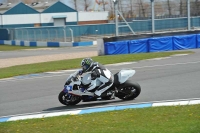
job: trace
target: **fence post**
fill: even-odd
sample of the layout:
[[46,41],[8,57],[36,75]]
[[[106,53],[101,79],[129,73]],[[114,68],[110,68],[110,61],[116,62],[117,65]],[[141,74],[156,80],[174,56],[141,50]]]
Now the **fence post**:
[[154,6],[154,0],[150,0],[151,2],[151,8],[152,22],[152,33],[155,33],[155,19]]
[[14,28],[13,31],[13,38],[15,41],[17,37],[16,36],[16,28]]
[[21,32],[22,33],[21,38],[22,41],[24,39],[25,41],[23,34],[23,28]]
[[58,36],[56,28],[55,30],[55,34],[56,32],[55,39],[54,41],[58,40]]
[[64,35],[64,42],[66,42],[66,29],[65,31],[66,26],[63,27]]
[[71,37],[73,43],[74,41],[73,30],[70,28],[69,29],[71,32]]
[[5,29],[8,31],[8,40],[10,40],[10,30],[9,29]]
[[37,41],[35,30],[33,30],[34,32],[34,41]]
[[43,30],[39,29],[40,30],[41,40],[42,42],[42,31]]
[[188,24],[188,29],[190,32],[191,28],[191,23],[190,10],[190,0],[187,0],[187,10]]
[[50,38],[49,35],[49,31],[50,30],[46,29],[48,33],[48,37],[47,40],[51,39]]
[[116,30],[115,35],[118,36],[119,36],[118,22],[118,0],[113,0],[114,4],[115,14],[115,28]]
[[27,32],[27,41],[31,41],[29,39],[28,30],[26,30]]

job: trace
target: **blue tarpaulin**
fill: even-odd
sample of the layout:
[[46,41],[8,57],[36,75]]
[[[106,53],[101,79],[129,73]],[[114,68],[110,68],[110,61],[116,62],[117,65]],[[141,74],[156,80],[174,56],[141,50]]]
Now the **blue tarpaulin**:
[[118,41],[116,42],[109,42],[105,43],[104,47],[105,49],[105,54],[107,55],[122,54],[128,54],[129,52],[129,50],[128,45],[129,41]]
[[174,49],[175,50],[190,49],[192,49],[196,48],[197,44],[196,46],[196,36],[198,35],[194,34],[193,35],[189,35],[175,36],[173,37]]
[[148,39],[141,39],[137,40],[130,40],[129,45],[129,53],[144,53],[148,52],[148,48],[149,50],[148,45]]
[[197,48],[200,48],[200,34],[197,34]]
[[173,46],[172,37],[170,36],[168,37],[162,37],[150,38],[149,41],[149,52],[155,52],[164,51],[168,51],[173,50]]

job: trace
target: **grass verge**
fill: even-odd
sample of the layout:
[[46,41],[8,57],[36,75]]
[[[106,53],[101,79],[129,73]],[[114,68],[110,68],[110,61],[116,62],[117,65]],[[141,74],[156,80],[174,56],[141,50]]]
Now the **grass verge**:
[[42,47],[33,47],[23,46],[19,46],[5,45],[0,45],[0,51],[11,51],[18,50],[31,49],[44,48]]
[[[83,58],[79,58],[77,59],[63,60],[59,61],[55,61],[40,63],[24,65],[14,66],[0,69],[0,78],[6,78],[15,76],[28,74],[35,73],[40,73],[49,71],[64,70],[72,69],[76,68],[80,68],[80,63],[82,59]],[[149,53],[133,54],[119,55],[101,56],[92,57],[92,59],[99,62],[103,64],[109,64],[125,62],[130,62],[137,61],[141,60],[154,58],[171,56],[172,55],[177,54],[194,53],[190,51],[177,51],[175,52],[167,52]]]
[[29,133],[27,132],[34,133],[93,133],[200,133],[200,105],[190,105],[186,106],[164,107],[158,107],[138,109],[129,109],[121,111],[113,111],[81,115],[69,116],[63,116],[48,118],[27,120],[10,122],[0,123],[0,131],[3,133]]

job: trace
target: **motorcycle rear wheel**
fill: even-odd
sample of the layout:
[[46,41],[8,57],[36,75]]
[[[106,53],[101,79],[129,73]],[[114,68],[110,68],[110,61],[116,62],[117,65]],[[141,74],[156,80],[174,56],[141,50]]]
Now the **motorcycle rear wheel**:
[[119,91],[120,90],[119,94],[120,93],[119,95],[115,95],[120,99],[125,100],[132,100],[136,98],[140,94],[141,90],[141,88],[139,84],[135,82],[133,83],[130,81],[125,82],[121,87],[120,85],[120,87]]
[[60,102],[61,103],[64,105],[68,106],[69,105],[74,105],[78,104],[81,100],[82,99],[78,96],[70,95],[62,91],[61,91],[58,96],[58,99]]

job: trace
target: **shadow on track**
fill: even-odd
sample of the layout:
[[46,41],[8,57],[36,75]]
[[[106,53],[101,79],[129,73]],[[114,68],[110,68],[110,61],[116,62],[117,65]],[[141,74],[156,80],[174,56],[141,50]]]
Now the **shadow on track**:
[[118,103],[122,103],[125,101],[121,100],[108,100],[110,101],[106,100],[101,100],[103,101],[88,102],[82,102],[76,105],[70,106],[62,106],[50,108],[43,110],[44,111],[51,111],[66,110],[72,110],[76,109],[76,110],[85,108],[94,107],[101,106],[110,105],[110,106]]

